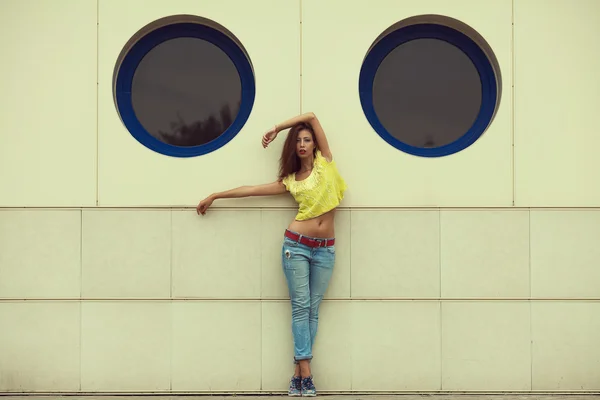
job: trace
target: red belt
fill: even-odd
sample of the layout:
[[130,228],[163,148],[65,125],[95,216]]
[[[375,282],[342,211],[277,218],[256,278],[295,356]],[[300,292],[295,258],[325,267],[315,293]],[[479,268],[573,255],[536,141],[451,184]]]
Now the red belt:
[[335,242],[335,239],[320,239],[312,238],[296,234],[288,230],[285,231],[285,236],[295,241],[310,247],[326,247],[333,246]]

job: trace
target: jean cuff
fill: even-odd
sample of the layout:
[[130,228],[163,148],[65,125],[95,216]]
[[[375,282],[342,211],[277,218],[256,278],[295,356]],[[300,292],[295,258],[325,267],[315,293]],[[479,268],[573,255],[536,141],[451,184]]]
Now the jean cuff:
[[308,360],[309,362],[310,363],[313,357],[311,356],[303,356],[299,357],[294,357],[294,364],[298,364],[300,360],[301,361],[304,360]]

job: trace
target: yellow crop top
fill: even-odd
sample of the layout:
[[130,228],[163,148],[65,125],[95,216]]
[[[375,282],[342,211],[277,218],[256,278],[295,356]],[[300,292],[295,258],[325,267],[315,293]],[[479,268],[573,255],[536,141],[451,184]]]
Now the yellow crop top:
[[286,177],[282,181],[286,188],[294,198],[299,206],[298,214],[295,219],[299,221],[311,219],[322,215],[338,206],[343,198],[347,185],[339,173],[335,161],[328,162],[318,149],[314,161],[313,169],[308,177],[301,181],[296,181],[295,173],[290,174]]

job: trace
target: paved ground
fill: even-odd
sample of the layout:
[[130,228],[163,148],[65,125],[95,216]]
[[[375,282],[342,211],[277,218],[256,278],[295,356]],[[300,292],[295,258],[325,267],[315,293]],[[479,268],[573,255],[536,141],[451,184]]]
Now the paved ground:
[[[328,400],[600,400],[600,394],[579,394],[575,395],[553,394],[540,394],[516,395],[510,394],[492,395],[480,394],[482,395],[466,394],[439,395],[435,394],[429,395],[400,394],[396,395],[331,395],[323,394],[319,396]],[[196,395],[162,396],[153,395],[141,396],[136,395],[128,396],[95,396],[71,395],[66,396],[50,395],[41,396],[37,395],[4,395],[0,394],[0,400],[286,400],[290,398],[286,396],[276,395],[264,395],[260,396],[252,395],[237,395],[233,396],[211,395],[200,396]]]

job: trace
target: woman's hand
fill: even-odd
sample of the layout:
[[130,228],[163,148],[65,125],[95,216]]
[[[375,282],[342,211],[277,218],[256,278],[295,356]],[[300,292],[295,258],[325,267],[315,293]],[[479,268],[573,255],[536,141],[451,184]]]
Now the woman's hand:
[[262,140],[262,144],[263,148],[267,148],[270,143],[275,139],[278,133],[277,127],[275,126],[272,128],[263,135]]
[[199,215],[201,214],[204,215],[209,207],[210,207],[214,200],[212,196],[209,196],[200,202],[196,208],[198,216]]

